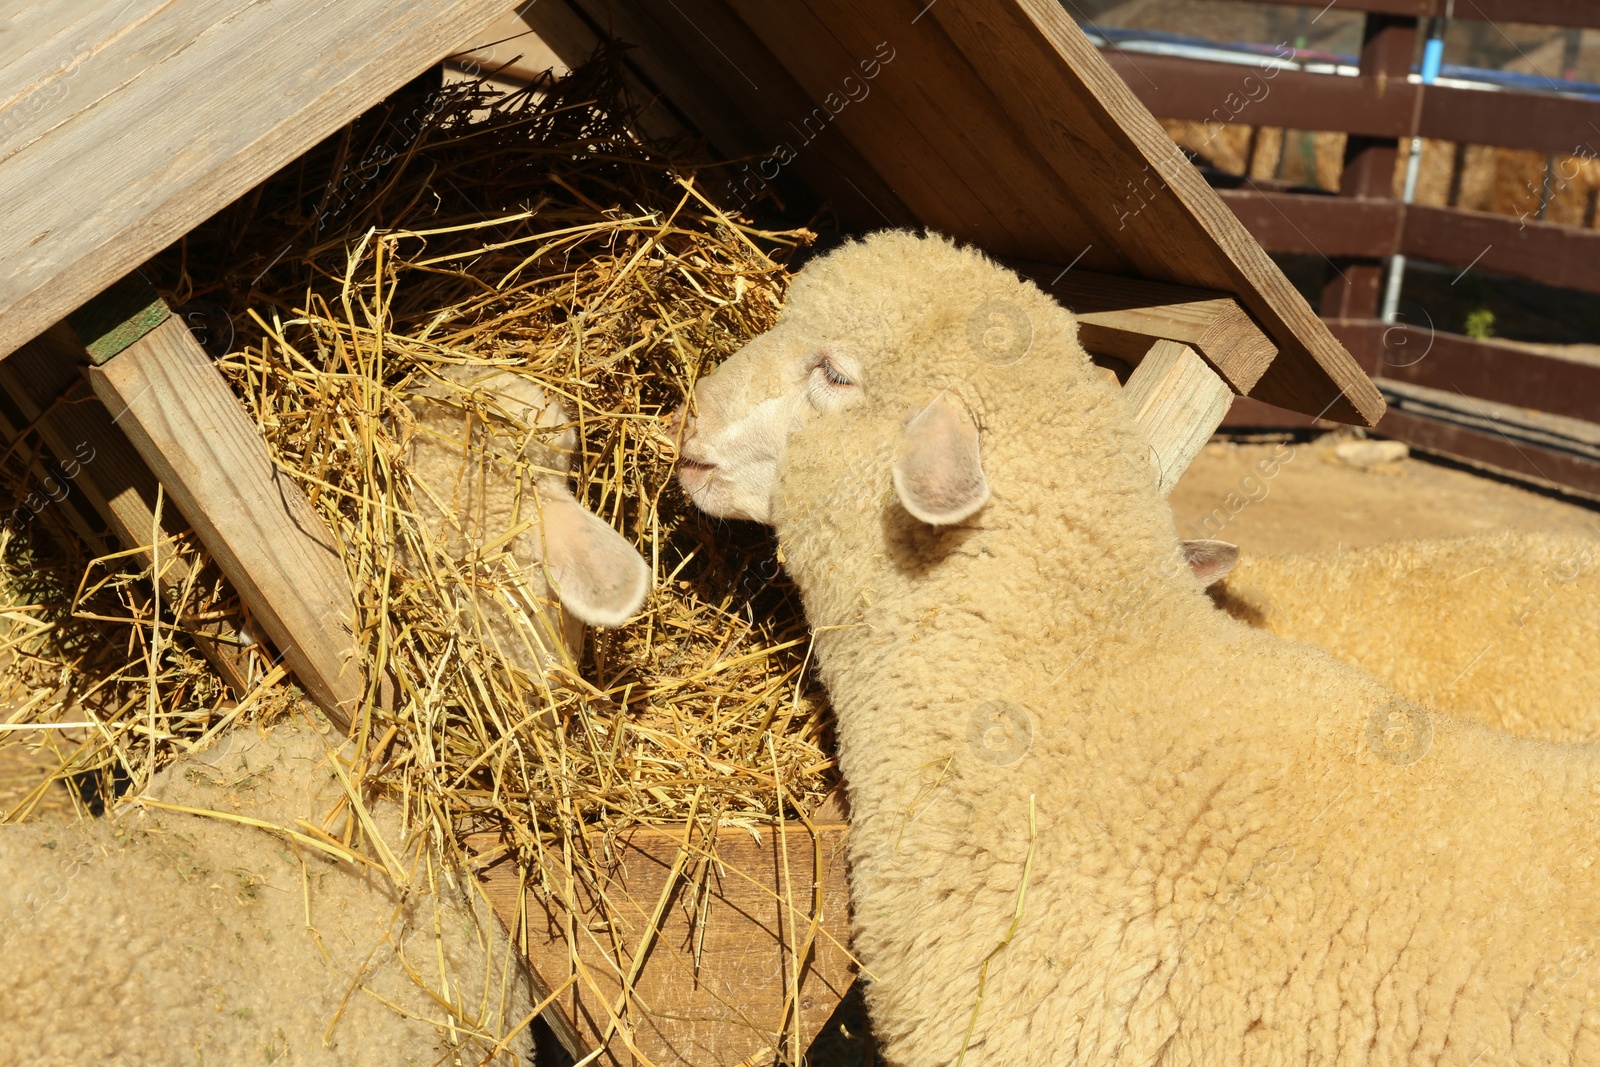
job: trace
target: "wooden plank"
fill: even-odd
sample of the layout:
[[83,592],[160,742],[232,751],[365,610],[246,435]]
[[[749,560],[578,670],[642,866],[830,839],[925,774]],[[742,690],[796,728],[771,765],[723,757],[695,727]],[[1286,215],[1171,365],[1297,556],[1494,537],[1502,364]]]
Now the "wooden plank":
[[1136,366],[1157,339],[1179,342],[1194,349],[1240,394],[1257,382],[1278,352],[1275,345],[1229,294],[1017,260],[1007,260],[1006,264],[1029,278],[1078,315],[1081,341],[1090,353],[1114,356]]
[[[30,422],[36,422],[42,438],[60,463],[76,458],[82,460],[71,487],[81,490],[125,551],[149,544],[155,530],[156,480],[81,376],[80,363],[65,344],[53,343],[49,331],[0,362],[0,385]],[[232,628],[217,620],[181,620],[199,651],[239,699],[250,689],[249,660]],[[182,559],[163,560],[164,585],[169,589],[181,588],[190,574]],[[162,509],[161,536],[172,537],[186,529],[176,505]],[[145,567],[152,561],[148,552],[137,557]]]
[[[1451,13],[1458,20],[1493,22],[1513,22],[1566,27],[1600,28],[1600,10],[1589,0],[1460,0],[1452,5],[1448,0],[1339,0],[1337,7],[1343,10],[1375,12],[1423,17]],[[1327,0],[1270,0],[1274,4],[1325,9],[1329,6]]]
[[1111,237],[1117,220],[1085,207],[1073,183],[1060,181],[1028,141],[1009,128],[995,129],[996,121],[1005,122],[1006,106],[975,76],[967,60],[930,25],[911,25],[912,7],[900,22],[885,7],[837,2],[773,4],[752,0],[732,0],[732,6],[792,71],[816,101],[841,100],[843,79],[876,54],[888,56],[865,99],[843,106],[833,121],[929,226],[949,234],[980,233],[986,250],[1034,260],[1053,259],[1063,251],[1058,239],[1065,219],[1075,220],[1079,244],[1069,256],[1087,248],[1084,267],[1137,274]]
[[[614,1036],[596,1063],[732,1064],[780,1059],[795,1064],[854,981],[855,972],[844,948],[849,936],[843,823],[814,822],[817,839],[799,822],[788,823],[782,835],[767,827],[758,843],[744,830],[725,828],[718,833],[715,864],[708,864],[698,835],[692,836],[688,858],[678,863],[684,827],[642,827],[625,832],[609,848],[614,860],[602,888],[620,921],[611,931],[598,927],[593,886],[576,886],[570,909],[562,900],[523,888],[513,862],[490,866],[483,874],[485,894],[520,944],[526,944],[530,963],[546,988],[558,988],[576,973],[577,979],[558,1002],[562,1020],[578,1035],[579,1055],[599,1047],[644,938],[650,942],[623,1014],[638,1056],[630,1053],[621,1035]],[[492,834],[468,839],[470,849],[484,855],[500,843]],[[668,899],[657,934],[644,936],[662,899]],[[799,1029],[791,1010],[798,989]],[[810,944],[797,958],[792,949]],[[668,881],[676,867],[684,876]]]
[[1461,460],[1489,471],[1544,486],[1577,493],[1592,499],[1600,499],[1600,461],[1523,441],[1514,441],[1500,434],[1485,432],[1400,411],[1390,410],[1376,429],[1380,434],[1404,441],[1415,449]]
[[1480,341],[1414,324],[1387,324],[1376,321],[1331,320],[1330,327],[1351,351],[1368,363],[1380,380],[1406,383],[1586,421],[1600,422],[1600,364],[1538,352],[1506,342]]
[[1419,88],[1395,78],[1353,77],[1209,61],[1184,57],[1129,53],[1109,49],[1101,54],[1129,88],[1153,113],[1163,118],[1282,127],[1305,130],[1339,130],[1374,137],[1396,138],[1409,135],[1410,115]]
[[9,353],[449,52],[466,35],[504,11],[504,0],[448,0],[427,4],[396,0],[98,0],[90,4],[34,4],[6,36],[25,45],[0,71],[0,257],[8,266],[0,280],[0,356]]
[[349,731],[362,704],[365,685],[349,659],[353,650],[351,590],[338,545],[297,486],[276,468],[256,427],[180,318],[172,318],[89,375],[94,390],[181,511],[306,692],[342,730]]
[[1124,385],[1124,395],[1134,410],[1135,419],[1151,448],[1151,458],[1161,493],[1167,496],[1227,414],[1234,394],[1227,384],[1191,347],[1169,340],[1156,341]]
[[1218,193],[1262,246],[1272,252],[1325,255],[1329,257],[1406,255],[1436,263],[1523,278],[1549,285],[1600,294],[1600,232],[1511,216],[1436,206],[1246,189],[1226,189]]
[[1600,101],[1572,96],[1412,84],[1395,77],[1356,77],[1283,70],[1266,77],[1259,67],[1107,50],[1103,57],[1150,110],[1164,118],[1344,132],[1378,138],[1409,137],[1414,109],[1421,107],[1417,130],[1429,138],[1564,154],[1594,154],[1598,138],[1591,123],[1600,125]]
[[1600,294],[1600,231],[1540,222],[1534,219],[1412,203],[1406,207],[1400,249],[1409,256],[1451,266],[1527,279],[1548,285]]
[[1399,247],[1405,206],[1394,200],[1362,200],[1323,195],[1289,193],[1243,188],[1217,190],[1220,197],[1263,248],[1271,252],[1338,257],[1379,257],[1393,254]]

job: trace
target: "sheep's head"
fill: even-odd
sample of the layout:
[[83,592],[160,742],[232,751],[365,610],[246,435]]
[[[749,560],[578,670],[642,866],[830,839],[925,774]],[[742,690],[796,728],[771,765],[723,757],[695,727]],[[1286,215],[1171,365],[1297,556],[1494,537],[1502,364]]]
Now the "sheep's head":
[[[979,253],[937,237],[890,231],[844,246],[809,265],[795,281],[777,326],[742,349],[696,386],[694,417],[686,428],[680,478],[696,504],[711,514],[774,524],[795,473],[795,441],[810,441],[806,451],[826,453],[835,479],[859,476],[875,500],[889,486],[906,514],[931,527],[962,523],[983,508],[991,492],[985,466],[1002,408],[1025,420],[1027,408],[1050,404],[1036,376],[1091,381],[1090,361],[1076,341],[1076,323],[1070,312]],[[1019,366],[1036,346],[1050,348],[1054,364]]]
[[568,476],[580,442],[562,405],[530,379],[505,369],[457,366],[442,371],[438,380],[414,391],[411,406],[417,421],[410,464],[424,509],[433,512],[439,538],[458,559],[505,542],[530,579],[541,563],[560,602],[574,618],[592,626],[615,627],[637,612],[649,590],[650,569],[638,551],[602,519],[587,511],[568,488]]

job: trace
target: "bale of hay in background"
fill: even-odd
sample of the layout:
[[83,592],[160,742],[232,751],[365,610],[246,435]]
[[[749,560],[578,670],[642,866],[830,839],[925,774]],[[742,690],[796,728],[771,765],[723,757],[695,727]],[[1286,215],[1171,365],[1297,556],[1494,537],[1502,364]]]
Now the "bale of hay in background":
[[[343,546],[357,605],[358,664],[371,685],[362,715],[371,746],[352,762],[353,788],[401,798],[408,822],[452,855],[468,833],[498,832],[523,865],[535,893],[571,902],[576,881],[604,912],[613,839],[633,826],[696,823],[705,855],[714,855],[717,830],[746,833],[814,807],[835,782],[827,709],[805,667],[808,638],[800,606],[765,532],[715,527],[693,511],[670,477],[674,446],[657,425],[708,368],[776,320],[790,258],[812,240],[809,230],[761,231],[716,209],[691,175],[633,132],[614,54],[605,50],[546,94],[523,92],[496,101],[469,85],[399,94],[188,236],[155,264],[164,291],[203,338],[259,426],[284,474],[302,487]],[[511,599],[505,568],[457,565],[419,534],[413,488],[403,464],[407,393],[443,364],[515,367],[564,400],[583,442],[574,492],[639,547],[654,570],[656,593],[631,626],[592,637],[581,661],[546,678],[528,676],[457,620],[468,595]],[[6,543],[8,683],[16,724],[93,723],[86,728],[44,729],[61,779],[97,769],[140,788],[171,754],[202,747],[223,730],[293,705],[282,671],[258,646],[251,694],[235,702],[182,637],[195,620],[229,615],[249,643],[249,624],[191,536],[165,539],[153,566],[180,561],[201,578],[165,600],[152,595],[153,568],[124,553],[95,560],[70,525],[53,519]],[[32,477],[26,438],[5,457],[5,479],[20,491]],[[44,782],[9,814],[25,816],[43,795]],[[690,879],[711,879],[715,864],[697,862]]]

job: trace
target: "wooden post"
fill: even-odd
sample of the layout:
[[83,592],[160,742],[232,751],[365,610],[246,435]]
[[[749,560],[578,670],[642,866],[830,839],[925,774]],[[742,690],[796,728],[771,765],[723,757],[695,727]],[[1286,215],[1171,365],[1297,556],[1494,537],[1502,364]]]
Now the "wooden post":
[[136,285],[120,285],[75,314],[72,322],[94,365],[88,371],[94,390],[206,547],[310,698],[345,732],[355,726],[366,685],[353,664],[352,597],[340,547],[298,487],[274,465],[259,432],[205,352],[183,323]]
[[1231,294],[1154,281],[1013,260],[1002,261],[1030,279],[1078,316],[1081,342],[1091,352],[1136,365],[1155,341],[1165,339],[1191,346],[1238,394],[1247,394],[1278,355],[1278,347]]
[[[1368,13],[1365,20],[1360,66],[1362,77],[1376,79],[1381,87],[1391,80],[1398,87],[1406,86],[1415,46],[1418,22],[1417,17]],[[1380,258],[1340,258],[1334,261],[1335,274],[1324,287],[1319,313],[1326,319],[1374,319],[1378,315],[1383,283],[1383,262]],[[1339,195],[1370,199],[1391,199],[1398,156],[1398,139],[1351,135],[1347,140]],[[1415,129],[1418,115],[1413,114],[1410,126]]]
[[[580,1060],[611,1038],[596,1062],[610,1066],[798,1061],[857,978],[850,954],[844,824],[819,811],[811,821],[816,837],[799,821],[765,829],[759,842],[741,830],[724,829],[716,839],[715,863],[703,837],[685,827],[635,827],[608,845],[615,862],[601,887],[621,921],[613,930],[596,926],[599,904],[587,879],[574,879],[570,902],[523,884],[501,838],[493,834],[475,835],[466,842],[476,855],[494,857],[481,874],[487,900],[525,949],[538,986],[564,990],[553,1006],[553,1026],[571,1054]],[[629,1029],[627,1038],[611,1025],[615,1017]]]
[[1155,341],[1128,378],[1123,390],[1135,413],[1135,419],[1152,448],[1151,456],[1161,493],[1168,494],[1227,414],[1234,395],[1224,380],[1189,346],[1168,340]]

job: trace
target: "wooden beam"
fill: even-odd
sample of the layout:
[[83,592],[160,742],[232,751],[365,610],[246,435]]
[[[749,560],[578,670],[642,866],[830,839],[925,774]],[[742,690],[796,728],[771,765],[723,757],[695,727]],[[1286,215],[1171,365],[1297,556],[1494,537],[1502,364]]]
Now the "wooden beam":
[[[1268,251],[1336,257],[1359,255],[1381,257],[1400,251],[1412,257],[1446,265],[1523,278],[1544,284],[1600,294],[1600,232],[1504,215],[1427,205],[1245,189],[1224,189],[1218,194]],[[1330,318],[1365,317],[1328,314]]]
[[[1600,28],[1600,10],[1589,0],[1463,0],[1452,5],[1448,0],[1338,0],[1340,10],[1374,12],[1422,17],[1452,13],[1457,20],[1472,20],[1490,22],[1516,22],[1539,25],[1592,28]],[[1326,0],[1272,0],[1274,4],[1325,9],[1329,6]]]
[[[74,461],[78,471],[70,486],[81,491],[125,551],[148,545],[156,529],[154,509],[157,481],[84,380],[72,338],[51,337],[49,333],[23,346],[0,364],[0,385],[39,432],[59,464]],[[249,659],[241,647],[237,633],[220,621],[183,622],[197,648],[239,699],[250,689]],[[163,561],[164,586],[170,590],[182,588],[190,572],[180,559]],[[186,529],[176,506],[163,509],[160,536],[173,537]],[[149,553],[137,557],[146,567],[152,562]]]
[[1265,250],[1273,252],[1341,258],[1358,256],[1375,257],[1390,255],[1398,249],[1405,206],[1394,200],[1364,200],[1323,195],[1289,193],[1244,188],[1218,190],[1219,195]]
[[1534,219],[1428,205],[1414,204],[1406,206],[1400,248],[1408,256],[1451,266],[1527,279],[1543,284],[1600,294],[1600,231],[1540,222]]
[[[703,839],[681,827],[640,827],[624,832],[610,847],[604,893],[622,920],[608,930],[598,927],[594,887],[580,879],[570,903],[522,885],[515,864],[503,858],[482,872],[485,894],[518,943],[526,945],[531,966],[547,989],[576,978],[557,1002],[563,1026],[571,1029],[578,1059],[599,1047],[618,1006],[638,1055],[631,1054],[622,1035],[614,1036],[596,1062],[614,1065],[797,1062],[857,977],[846,948],[849,936],[844,824],[814,819],[816,838],[798,821],[764,831],[760,843],[742,830],[721,830],[712,864]],[[477,835],[466,842],[475,854],[505,853],[495,835]],[[632,994],[624,997],[624,980],[633,972]],[[661,903],[659,929],[650,925]]]
[[1600,460],[1526,441],[1517,441],[1497,432],[1481,430],[1391,409],[1376,429],[1379,434],[1404,441],[1415,449],[1457,459],[1499,474],[1600,500]]
[[1425,137],[1569,155],[1596,153],[1600,140],[1590,123],[1600,124],[1600,101],[1575,96],[1413,84],[1396,75],[1352,77],[1221,63],[1183,57],[1150,55],[1108,50],[1103,57],[1151,112],[1164,118],[1342,132],[1373,138],[1409,137],[1412,117],[1421,107],[1417,130]]
[[0,356],[10,353],[448,53],[466,36],[504,11],[504,0],[175,0],[86,0],[10,7],[6,64],[0,70],[0,260],[8,265],[0,284]]
[[363,704],[364,683],[353,663],[352,596],[340,549],[299,488],[274,465],[259,432],[209,358],[180,319],[171,318],[89,374],[95,391],[197,534],[308,695],[342,730],[350,731]]
[[1167,496],[1227,414],[1234,394],[1227,384],[1190,346],[1167,340],[1157,341],[1132,372],[1124,387],[1124,395],[1133,408],[1135,420],[1150,445],[1152,462],[1161,493]]
[[1235,123],[1307,130],[1339,130],[1366,136],[1396,138],[1406,136],[1417,87],[1397,78],[1355,77],[1211,61],[1181,57],[1108,50],[1101,54],[1127,86],[1153,113],[1161,117],[1225,124]]
[[1012,260],[1006,263],[1035,282],[1078,316],[1082,343],[1092,353],[1116,357],[1135,366],[1157,340],[1170,340],[1192,347],[1240,394],[1249,393],[1278,353],[1274,343],[1229,294],[1150,281]]
[[1568,358],[1501,341],[1480,341],[1413,323],[1387,324],[1376,321],[1332,320],[1329,326],[1354,354],[1366,361],[1379,381],[1393,381],[1590,422],[1600,422],[1600,363]]

